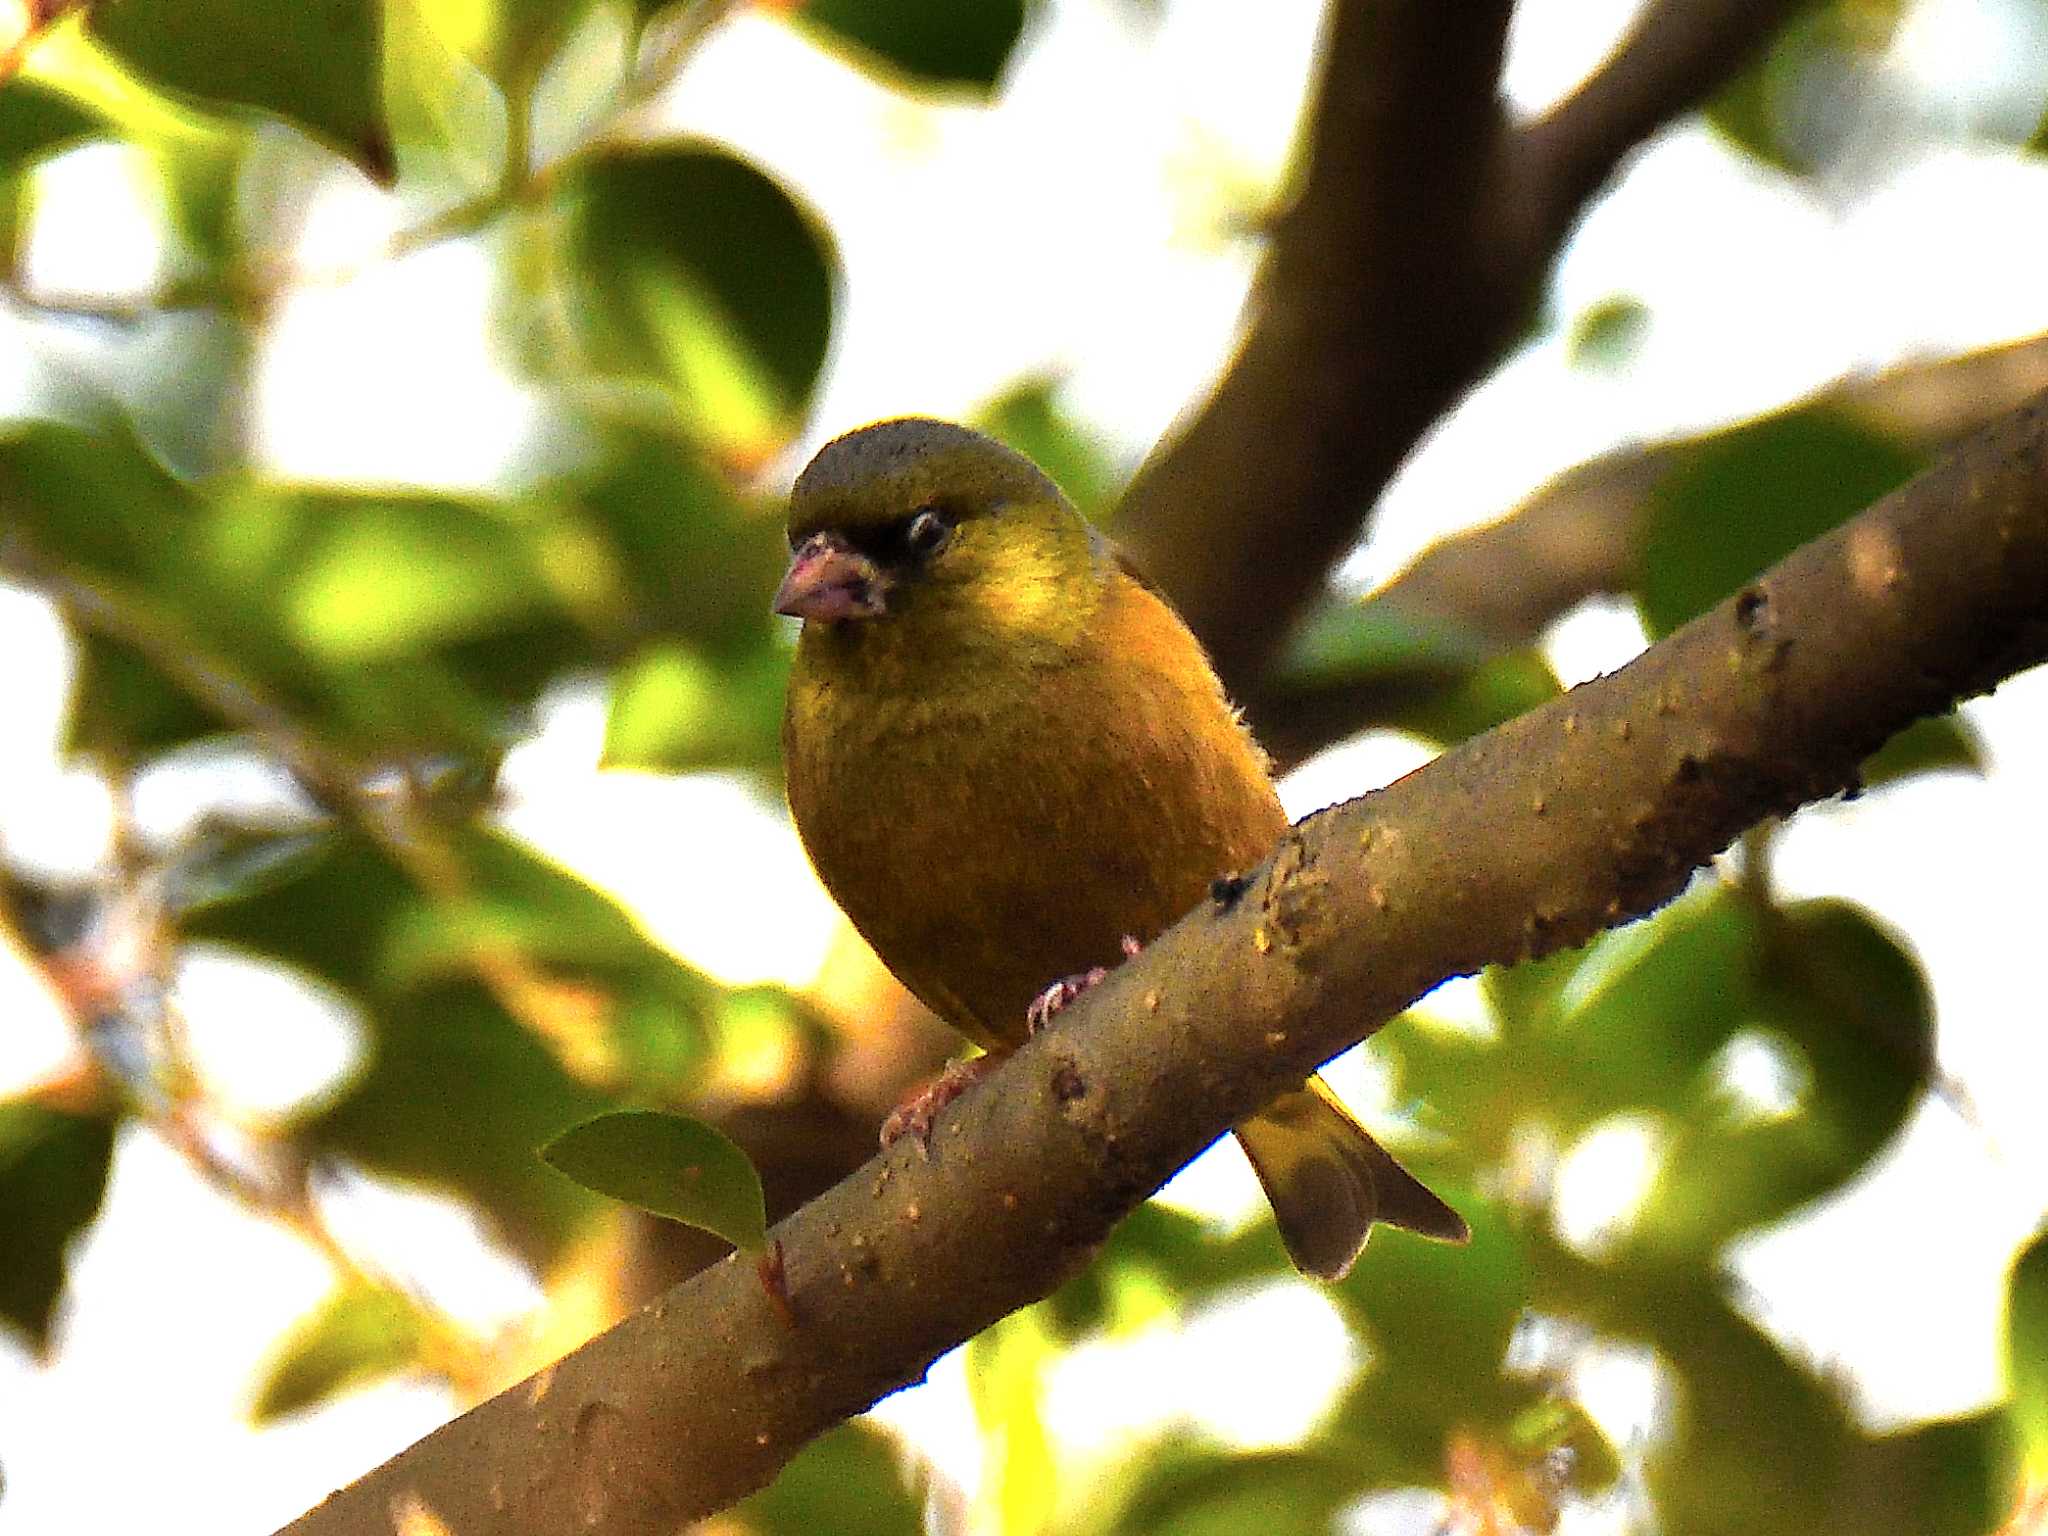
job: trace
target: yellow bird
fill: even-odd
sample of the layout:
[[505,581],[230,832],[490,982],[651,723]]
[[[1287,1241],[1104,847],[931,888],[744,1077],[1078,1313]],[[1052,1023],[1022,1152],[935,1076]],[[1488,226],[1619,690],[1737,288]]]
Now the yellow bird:
[[[1215,878],[1255,867],[1288,827],[1262,752],[1229,704],[1200,644],[1172,610],[1030,460],[975,432],[945,422],[907,418],[873,425],[827,444],[795,482],[788,516],[792,561],[774,608],[803,620],[783,723],[788,795],[798,832],[823,882],[883,961],[937,1015],[997,1058],[1021,1043],[1036,1020],[1205,898]],[[1331,1280],[1347,1273],[1376,1220],[1453,1242],[1468,1236],[1464,1220],[1381,1149],[1316,1076],[1234,1129],[1269,1198],[1288,1252],[1302,1271]],[[907,1117],[924,1132],[944,1093]]]

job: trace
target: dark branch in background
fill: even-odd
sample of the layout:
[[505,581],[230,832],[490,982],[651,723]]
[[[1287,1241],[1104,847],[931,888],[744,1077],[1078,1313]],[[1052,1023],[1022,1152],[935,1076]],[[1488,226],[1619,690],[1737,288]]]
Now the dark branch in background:
[[1643,14],[1617,54],[1568,99],[1514,136],[1510,151],[1513,174],[1530,188],[1526,206],[1532,217],[1523,237],[1537,248],[1553,253],[1586,203],[1637,145],[1675,118],[1702,106],[1801,5],[1750,0],[1657,0]]
[[1496,88],[1509,5],[1502,0],[1338,0],[1326,31],[1298,198],[1279,221],[1250,302],[1241,348],[1210,395],[1143,466],[1119,508],[1118,535],[1209,644],[1228,688],[1262,724],[1268,667],[1287,632],[1358,536],[1372,501],[1422,434],[1523,330],[1563,236],[1611,170],[1650,130],[1697,105],[1740,69],[1796,7],[1796,0],[1661,0],[1602,71],[1545,118],[1518,129],[1507,122]]
[[779,1225],[793,1325],[764,1292],[751,1261],[720,1263],[535,1377],[455,1421],[293,1523],[293,1536],[448,1528],[468,1535],[668,1532],[761,1486],[809,1438],[921,1375],[942,1352],[1056,1286],[1088,1260],[1112,1226],[1220,1132],[1448,976],[1566,946],[1658,906],[1747,825],[1850,786],[1861,760],[1894,731],[2048,657],[2048,397],[2042,398],[1619,671],[1446,753],[1423,771],[1294,828],[1236,899],[1199,907],[1035,1038],[941,1121],[927,1157],[910,1137]]
[[[1656,493],[1669,474],[1718,433],[1631,446],[1570,469],[1543,485],[1502,519],[1440,541],[1363,601],[1363,607],[1445,626],[1505,651],[1532,643],[1555,620],[1588,598],[1629,592],[1638,581],[1641,546]],[[1880,374],[1844,380],[1795,403],[1794,409],[1820,407],[1911,448],[1935,454],[2048,386],[2048,336],[2037,336],[1960,357],[1906,364]],[[1263,741],[1281,766],[1294,763],[1442,685],[1433,676],[1395,675],[1364,682],[1285,691],[1269,686],[1260,724]]]
[[[1631,447],[1576,467],[1546,483],[1503,519],[1433,545],[1367,600],[1447,620],[1504,648],[1530,643],[1554,620],[1588,597],[1630,591],[1637,579],[1641,533],[1651,496],[1677,460],[1707,439],[1695,437]],[[2048,335],[1957,358],[1910,365],[1824,389],[1799,404],[1824,406],[1910,447],[1934,453],[2048,386]]]

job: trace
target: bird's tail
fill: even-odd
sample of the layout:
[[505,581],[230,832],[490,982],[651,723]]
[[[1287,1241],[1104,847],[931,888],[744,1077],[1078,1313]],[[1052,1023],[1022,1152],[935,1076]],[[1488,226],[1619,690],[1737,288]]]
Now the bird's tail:
[[1326,1280],[1342,1279],[1358,1256],[1375,1222],[1384,1222],[1442,1241],[1463,1242],[1470,1236],[1465,1220],[1388,1154],[1349,1113],[1319,1076],[1311,1076],[1302,1088],[1286,1093],[1234,1130],[1264,1189],[1291,1260],[1305,1273]]

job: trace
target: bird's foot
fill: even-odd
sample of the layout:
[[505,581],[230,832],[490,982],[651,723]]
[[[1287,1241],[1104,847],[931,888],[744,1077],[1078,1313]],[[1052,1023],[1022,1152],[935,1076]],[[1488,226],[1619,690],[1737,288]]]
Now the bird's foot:
[[[1025,1022],[1027,1035],[1034,1035],[1049,1025],[1054,1016],[1107,976],[1108,969],[1098,966],[1054,982],[1035,997],[1026,1009]],[[1129,935],[1124,935],[1120,942],[1125,958],[1135,958],[1142,950],[1142,942]]]
[[949,1063],[945,1070],[906,1097],[884,1120],[880,1133],[880,1144],[885,1150],[907,1134],[915,1135],[921,1147],[928,1151],[932,1132],[938,1116],[945,1108],[991,1072],[1001,1061],[1001,1056],[987,1054],[967,1060]]

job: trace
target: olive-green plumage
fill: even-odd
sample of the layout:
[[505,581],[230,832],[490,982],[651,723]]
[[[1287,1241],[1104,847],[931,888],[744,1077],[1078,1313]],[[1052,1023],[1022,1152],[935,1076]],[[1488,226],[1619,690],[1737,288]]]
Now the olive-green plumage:
[[[806,617],[790,682],[784,737],[789,798],[799,832],[824,883],[886,964],[936,1014],[990,1051],[1004,1052],[1024,1040],[1026,1007],[1053,980],[1119,962],[1123,937],[1147,941],[1204,898],[1215,876],[1254,867],[1287,827],[1261,751],[1237,718],[1193,635],[1027,459],[961,426],[915,419],[882,423],[829,443],[795,483],[789,517],[794,560],[777,607]],[[1236,1130],[1271,1198],[1289,1252],[1304,1271],[1331,1278],[1346,1272],[1376,1218],[1442,1238],[1463,1238],[1463,1221],[1394,1162],[1314,1079]]]

